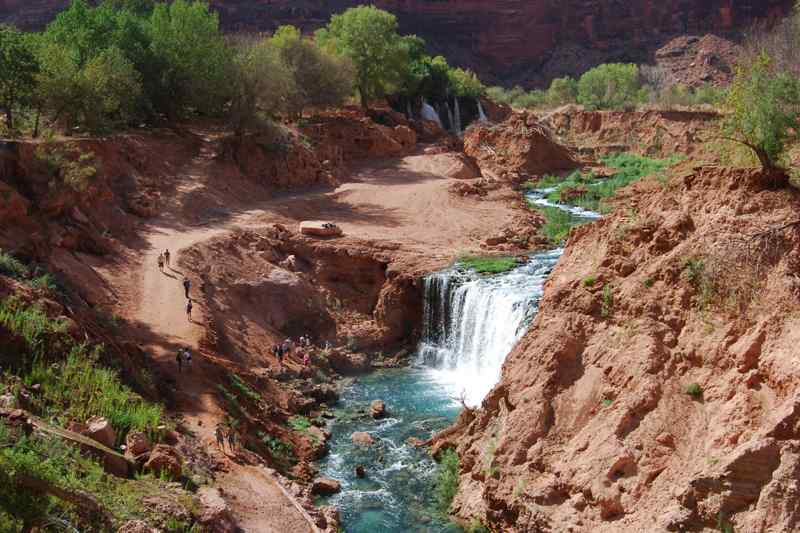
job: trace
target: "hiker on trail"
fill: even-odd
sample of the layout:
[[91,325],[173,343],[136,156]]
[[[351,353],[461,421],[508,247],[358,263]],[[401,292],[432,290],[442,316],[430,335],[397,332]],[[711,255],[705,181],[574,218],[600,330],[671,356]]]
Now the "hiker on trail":
[[164,258],[163,254],[159,254],[158,259],[158,266],[159,270],[163,272],[164,266]]
[[176,361],[178,368],[179,373],[183,372],[182,371],[183,359],[183,355],[181,349],[179,349],[176,356]]
[[237,437],[235,430],[232,428],[230,428],[227,435],[228,440],[228,444],[231,451],[236,451]]
[[310,364],[310,356],[308,352],[306,351],[303,356],[303,362],[304,366],[308,367]]
[[167,248],[164,253],[165,264],[168,268],[170,265],[170,252]]
[[189,322],[192,322],[192,318],[191,314],[193,305],[191,298],[190,300],[187,300],[186,309],[187,319],[188,317]]
[[292,348],[292,343],[291,339],[287,338],[283,343],[282,347],[283,349],[283,355],[289,357],[291,356]]
[[187,367],[187,371],[191,371],[192,356],[190,351],[188,347],[184,348],[183,352]]
[[224,450],[225,438],[223,430],[220,424],[217,424],[215,431],[215,435],[217,443],[218,449],[219,447],[223,452]]
[[184,277],[183,282],[183,286],[185,290],[185,295],[187,299],[190,297],[189,292],[190,294],[191,281],[186,277]]

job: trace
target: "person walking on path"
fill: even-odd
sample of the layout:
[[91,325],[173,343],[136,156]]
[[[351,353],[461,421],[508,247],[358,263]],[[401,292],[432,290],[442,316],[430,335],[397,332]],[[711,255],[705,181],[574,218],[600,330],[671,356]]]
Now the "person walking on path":
[[292,342],[290,338],[286,338],[282,345],[283,351],[283,355],[287,357],[291,357],[292,349]]
[[181,349],[179,349],[176,356],[176,361],[179,373],[182,373],[183,358],[183,354]]
[[183,282],[183,286],[185,290],[185,295],[187,299],[190,298],[190,293],[191,281],[187,278],[189,277],[184,277]]
[[186,310],[187,318],[189,322],[192,322],[192,316],[191,316],[193,304],[191,299],[189,299],[188,301],[187,299]]
[[310,364],[310,356],[308,351],[305,351],[304,355],[303,356],[303,362],[304,366],[308,367]]
[[165,264],[169,269],[170,265],[170,252],[167,248],[164,253]]
[[215,431],[215,435],[218,448],[224,452],[225,446],[225,436],[222,428],[220,424],[217,424]]
[[187,368],[187,372],[191,372],[192,360],[192,356],[191,352],[188,347],[187,347],[183,349],[184,356]]
[[163,272],[164,268],[164,258],[163,254],[159,254],[158,259],[158,266],[159,270]]
[[237,439],[236,430],[235,432],[234,428],[230,428],[227,435],[229,448],[232,452],[236,451]]

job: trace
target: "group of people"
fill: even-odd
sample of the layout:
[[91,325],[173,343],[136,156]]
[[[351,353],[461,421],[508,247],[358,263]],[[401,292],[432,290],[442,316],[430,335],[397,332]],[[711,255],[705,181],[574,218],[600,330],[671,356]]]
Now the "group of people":
[[327,222],[322,224],[322,227],[326,229],[335,229],[337,228],[337,224]]
[[312,344],[309,336],[305,335],[299,338],[296,342],[289,338],[285,339],[282,343],[277,344],[273,347],[272,351],[281,366],[283,366],[284,357],[290,357],[293,352],[299,354],[304,366],[310,366],[310,352]]
[[186,365],[187,371],[191,370],[192,357],[191,352],[188,347],[183,347],[178,349],[176,356],[176,361],[178,368],[180,374],[183,369],[184,364]]
[[[182,282],[185,293],[186,301],[185,309],[189,322],[192,322],[192,316],[193,302],[190,296],[191,281],[185,275]],[[171,254],[168,248],[164,252],[159,254],[157,262],[159,270],[163,273],[165,268],[171,269],[170,262],[170,258]]]
[[235,452],[238,448],[239,439],[236,430],[231,426],[224,426],[220,423],[218,423],[215,430],[215,435],[218,447],[224,451],[225,449],[225,443],[227,439],[228,446],[231,452]]

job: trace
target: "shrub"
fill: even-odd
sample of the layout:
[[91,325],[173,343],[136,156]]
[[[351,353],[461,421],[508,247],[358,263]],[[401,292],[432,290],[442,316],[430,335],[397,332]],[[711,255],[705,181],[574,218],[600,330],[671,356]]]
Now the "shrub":
[[229,372],[228,375],[229,380],[232,386],[239,396],[244,398],[256,404],[260,403],[262,398],[260,394],[254,390],[235,373]]
[[724,105],[729,113],[722,123],[722,135],[726,139],[746,146],[754,152],[764,170],[773,170],[781,166],[788,142],[793,139],[797,139],[800,126],[797,115],[800,108],[800,82],[786,72],[776,72],[771,68],[772,60],[764,51],[751,65],[738,67]]
[[438,466],[436,483],[435,488],[435,496],[438,510],[443,514],[447,514],[458,489],[459,483],[459,471],[460,465],[459,458],[455,450],[451,449],[446,449],[441,454]]
[[702,396],[703,392],[702,387],[697,383],[691,383],[685,387],[685,392],[689,395],[696,398]]
[[458,261],[458,265],[475,270],[478,274],[497,274],[509,271],[519,266],[515,258],[506,256],[502,257],[491,257],[469,256],[463,256]]
[[11,255],[1,250],[0,251],[0,273],[17,279],[27,278],[30,274],[28,267],[23,263]]
[[297,431],[304,431],[312,426],[312,422],[308,418],[303,416],[298,415],[291,417],[288,421],[288,426],[293,429]]
[[545,216],[545,223],[540,227],[540,231],[554,244],[558,245],[565,241],[571,229],[575,222],[572,216],[567,212],[561,209],[554,207],[535,207]]
[[648,278],[645,279],[643,283],[646,288],[652,288],[654,284],[654,280],[653,279],[648,277]]
[[578,102],[590,109],[615,109],[634,105],[642,99],[638,67],[633,64],[603,64],[588,71],[582,75],[578,82],[578,89],[577,98]]
[[596,276],[591,275],[593,276],[588,276],[584,278],[582,284],[583,282],[584,287],[590,287],[594,285],[597,279]]
[[51,353],[57,352],[67,344],[67,339],[63,338],[67,330],[67,324],[62,321],[49,318],[43,308],[39,306],[29,306],[12,297],[0,301],[0,324],[12,333],[20,337],[25,341],[28,354],[14,354],[16,357],[7,361],[0,359],[0,363],[4,366],[19,366],[26,369],[35,358],[42,358]]
[[601,315],[604,319],[610,317],[613,311],[614,301],[613,289],[611,285],[607,284],[603,286],[601,298],[602,298],[601,305]]

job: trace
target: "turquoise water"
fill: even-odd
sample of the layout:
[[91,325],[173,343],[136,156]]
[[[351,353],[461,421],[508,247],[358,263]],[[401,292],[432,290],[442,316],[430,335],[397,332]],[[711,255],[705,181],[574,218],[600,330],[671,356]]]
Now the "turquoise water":
[[[430,457],[426,448],[416,449],[405,442],[410,437],[425,439],[451,424],[460,410],[460,404],[449,396],[447,388],[436,381],[435,374],[424,368],[405,368],[380,371],[360,378],[345,390],[340,401],[339,416],[333,426],[330,453],[320,464],[321,473],[342,482],[342,492],[321,502],[335,505],[340,511],[344,530],[348,533],[402,533],[409,532],[434,533],[454,533],[462,531],[434,511],[434,486],[436,475],[436,464]],[[386,402],[388,418],[373,421],[368,415],[359,415],[358,410],[368,408],[370,401],[380,398]],[[367,449],[353,445],[350,436],[357,431],[367,431],[375,440],[375,444]],[[357,464],[365,465],[366,476],[363,480],[356,477],[354,470]]]

